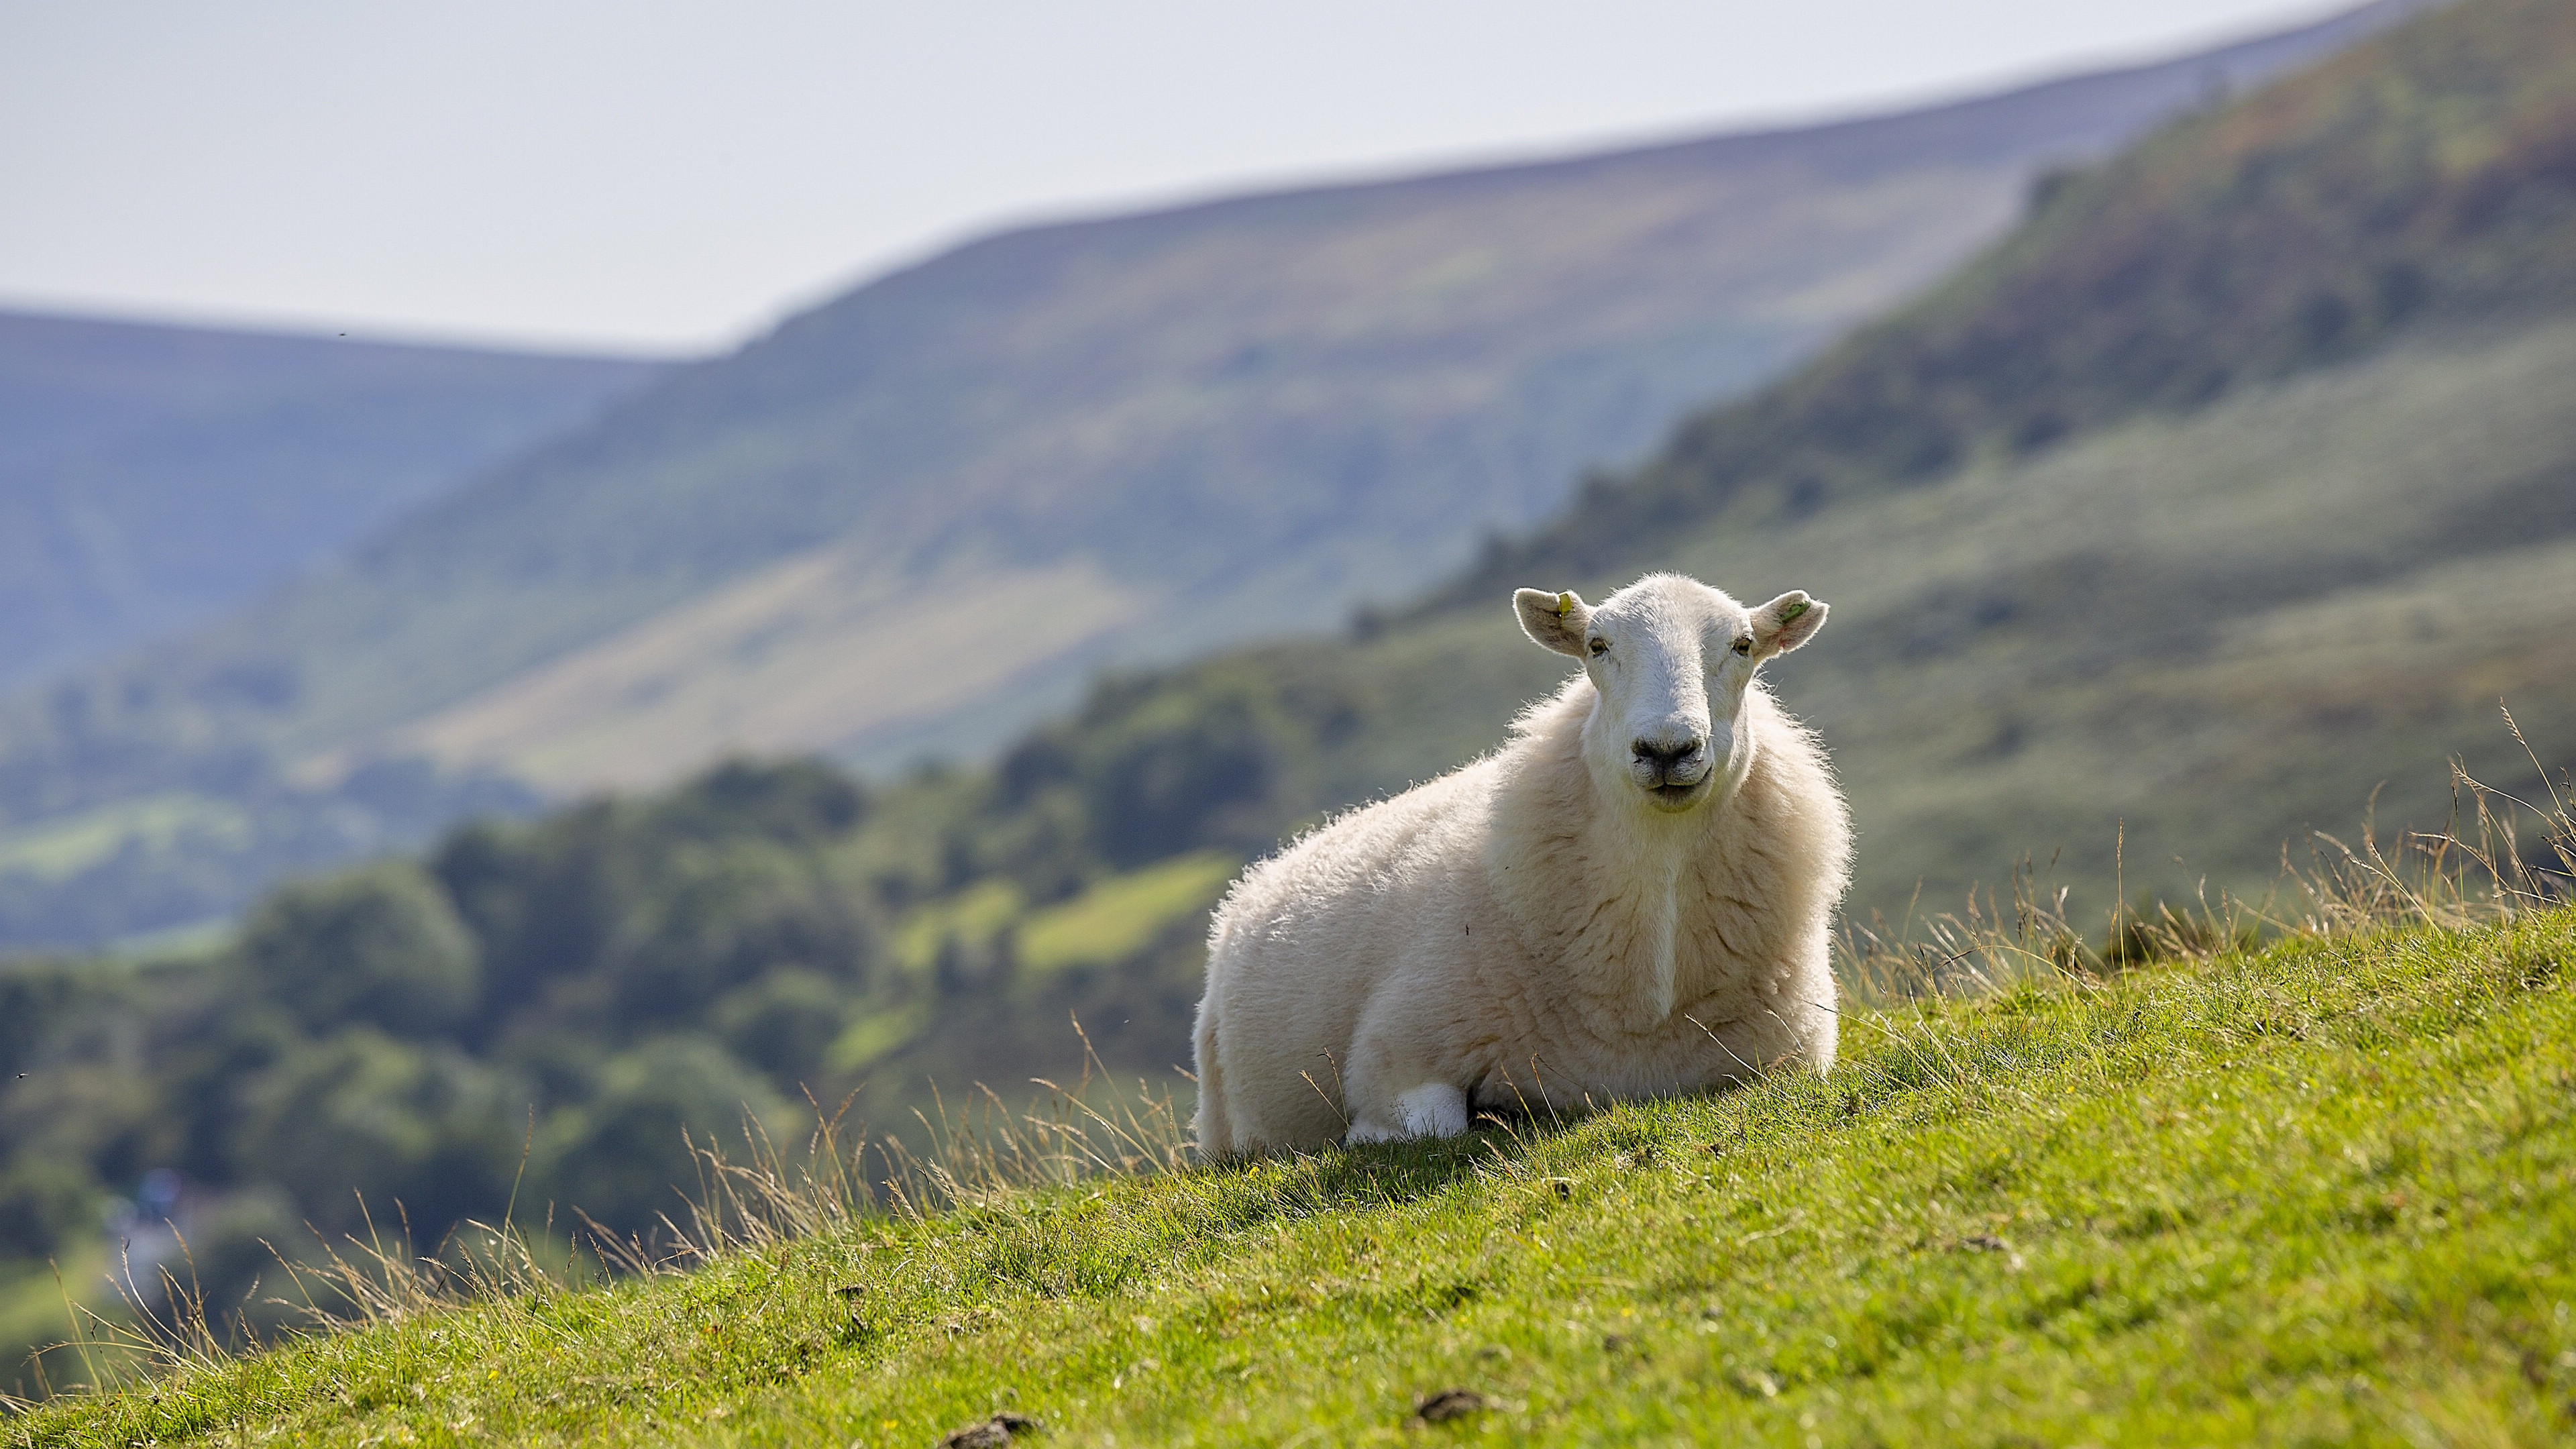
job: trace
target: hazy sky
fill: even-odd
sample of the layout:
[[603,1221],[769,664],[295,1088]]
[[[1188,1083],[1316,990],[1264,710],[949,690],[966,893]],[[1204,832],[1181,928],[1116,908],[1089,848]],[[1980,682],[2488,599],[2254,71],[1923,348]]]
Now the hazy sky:
[[926,2],[444,0],[435,5],[275,0],[0,0],[0,305],[549,345],[658,350],[715,348],[886,267],[996,226],[1305,180],[1386,173],[1876,109],[2280,28],[2340,7],[2311,0],[1734,0],[1272,0],[934,0]]

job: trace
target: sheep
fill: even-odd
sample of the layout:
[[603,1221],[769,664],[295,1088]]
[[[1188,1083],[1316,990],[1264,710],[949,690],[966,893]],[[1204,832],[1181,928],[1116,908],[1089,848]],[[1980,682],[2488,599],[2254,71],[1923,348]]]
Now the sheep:
[[1394,798],[1345,813],[1239,877],[1215,912],[1195,1037],[1198,1150],[1206,1157],[1461,1134],[1474,1113],[1675,1095],[1739,1082],[1774,1063],[1830,1070],[1838,1040],[1829,922],[1847,881],[1851,837],[1845,805],[1817,740],[1754,677],[1766,662],[1813,639],[1829,613],[1826,604],[1794,590],[1749,611],[1723,592],[1678,574],[1647,575],[1593,608],[1572,593],[1519,589],[1514,606],[1530,639],[1583,665],[1553,696],[1527,707],[1498,751]]

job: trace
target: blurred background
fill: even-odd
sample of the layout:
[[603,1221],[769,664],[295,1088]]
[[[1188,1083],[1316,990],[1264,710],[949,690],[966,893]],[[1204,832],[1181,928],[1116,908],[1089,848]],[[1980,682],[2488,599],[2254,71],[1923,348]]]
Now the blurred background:
[[1488,749],[1561,671],[1510,622],[1514,586],[1608,591],[1648,569],[1681,568],[1748,599],[1803,587],[1834,603],[1834,628],[1772,679],[1833,750],[1861,830],[1855,925],[1984,902],[2026,868],[2085,907],[2265,891],[2317,838],[2443,825],[2454,767],[2512,786],[2576,756],[2576,10],[2556,0],[1806,5],[1329,3],[1292,8],[464,5],[393,15],[314,5],[8,7],[0,21],[0,913],[0,1390],[66,1324],[53,1273],[99,1304],[110,1265],[188,1261],[216,1311],[278,1322],[276,1263],[398,1201],[422,1246],[517,1199],[647,1234],[690,1173],[680,1129],[801,1138],[817,1101],[891,1128],[932,1093],[1081,1071],[1078,1017],[1108,1071],[1180,1090],[1207,909],[1235,871],[1297,829]]

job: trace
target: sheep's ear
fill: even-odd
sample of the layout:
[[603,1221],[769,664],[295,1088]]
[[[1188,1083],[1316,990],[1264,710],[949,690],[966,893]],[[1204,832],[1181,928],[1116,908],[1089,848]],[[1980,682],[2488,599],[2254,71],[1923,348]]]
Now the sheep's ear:
[[1515,593],[1515,606],[1522,627],[1533,641],[1552,651],[1583,659],[1591,609],[1575,594],[1523,588]]
[[1826,604],[1801,591],[1793,590],[1772,600],[1753,611],[1751,621],[1754,640],[1753,655],[1757,661],[1796,649],[1810,640],[1824,625],[1829,610]]

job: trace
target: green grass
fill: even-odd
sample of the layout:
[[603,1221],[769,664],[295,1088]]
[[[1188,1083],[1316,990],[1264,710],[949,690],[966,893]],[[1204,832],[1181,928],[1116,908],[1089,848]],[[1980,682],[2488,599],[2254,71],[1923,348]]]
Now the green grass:
[[1003,878],[989,878],[913,911],[896,930],[896,958],[905,969],[916,974],[931,971],[944,944],[952,940],[974,948],[988,946],[1005,931],[1013,931],[1018,962],[1041,976],[1084,965],[1111,966],[1136,955],[1181,916],[1210,906],[1243,862],[1232,852],[1206,851],[1179,856],[1098,881],[1068,900],[1030,912],[1018,886]]
[[896,957],[906,970],[919,974],[931,970],[943,943],[951,939],[974,945],[986,944],[1020,917],[1023,903],[1019,889],[1006,878],[987,878],[959,893],[917,911],[904,922],[896,937]]
[[867,1013],[854,1022],[834,1042],[828,1056],[828,1065],[837,1072],[852,1073],[864,1070],[908,1043],[930,1024],[931,1010],[927,1004],[916,1004],[909,1008]]
[[0,832],[0,874],[24,872],[50,882],[65,879],[115,854],[130,841],[138,841],[150,849],[165,850],[191,835],[222,845],[237,846],[247,839],[251,828],[248,813],[235,804],[191,792],[166,792],[105,806],[14,832]]
[[[63,1337],[67,1318],[64,1287],[66,1283],[83,1287],[102,1282],[111,1262],[104,1243],[97,1242],[54,1265],[32,1264],[20,1259],[0,1266],[0,1345],[7,1345],[10,1358],[20,1357],[35,1346],[57,1342]],[[64,1275],[57,1281],[55,1267]]]
[[1073,899],[1030,916],[1022,925],[1018,948],[1023,965],[1043,975],[1083,964],[1110,965],[1136,955],[1181,916],[1206,909],[1216,900],[1243,862],[1230,852],[1212,851],[1186,855],[1101,881]]
[[[2389,931],[1851,1020],[1833,1076],[1783,1075],[1733,1094],[1490,1129],[1457,1144],[1355,1151],[997,1195],[924,1218],[885,1217],[734,1250],[702,1271],[403,1316],[242,1361],[208,1363],[128,1393],[58,1400],[4,1427],[23,1445],[203,1442],[917,1444],[1002,1406],[1038,1415],[1052,1444],[1513,1442],[1552,1443],[2563,1443],[2576,1428],[2576,921],[2565,909],[2473,931]],[[1439,1427],[1406,1425],[1419,1396],[1456,1386],[1489,1396],[1492,1408]]]

